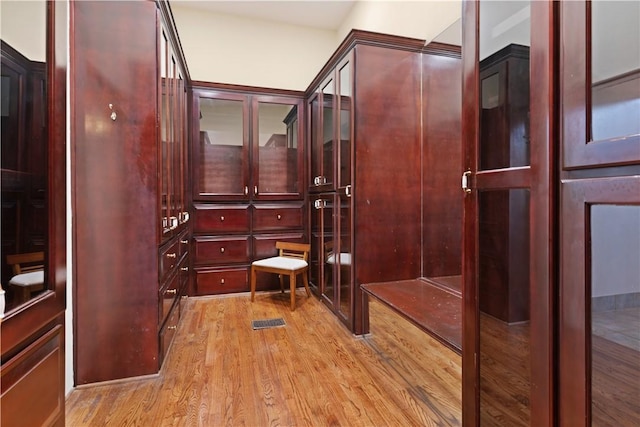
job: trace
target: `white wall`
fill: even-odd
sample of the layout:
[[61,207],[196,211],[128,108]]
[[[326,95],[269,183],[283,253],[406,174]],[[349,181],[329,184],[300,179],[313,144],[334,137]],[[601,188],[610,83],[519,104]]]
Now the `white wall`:
[[336,31],[326,30],[216,13],[200,9],[192,9],[179,2],[172,3],[172,9],[192,80],[296,90],[305,90],[349,32],[353,29],[372,31],[430,41],[461,17],[461,2],[457,0],[429,1],[398,1],[358,1]]
[[1,0],[0,5],[0,38],[6,42],[30,60],[46,62],[46,4],[44,0],[37,1],[33,0],[29,1],[15,1]]
[[428,43],[454,22],[461,17],[461,2],[457,0],[427,1],[415,1],[392,0],[388,1],[358,1],[340,27],[337,33],[337,46],[352,29],[364,30],[413,38],[423,39]]
[[187,62],[191,79],[212,82],[296,90],[304,90],[329,58],[335,49],[335,33],[331,31],[213,13],[184,7],[178,2],[172,4],[172,9]]

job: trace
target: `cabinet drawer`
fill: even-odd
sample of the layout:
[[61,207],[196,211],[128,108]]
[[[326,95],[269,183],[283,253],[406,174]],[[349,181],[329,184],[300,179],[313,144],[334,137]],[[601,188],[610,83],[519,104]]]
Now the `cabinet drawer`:
[[180,244],[177,240],[172,243],[165,246],[160,249],[159,264],[159,273],[161,281],[165,277],[175,268],[177,264],[180,259]]
[[221,205],[195,204],[194,221],[194,232],[199,233],[241,232],[248,232],[250,225],[249,205]]
[[261,259],[279,255],[275,246],[276,242],[280,241],[300,243],[304,243],[304,236],[302,232],[298,233],[274,234],[259,234],[253,236],[254,259]]
[[160,290],[159,295],[159,312],[158,325],[162,325],[170,311],[178,295],[178,291],[181,281],[181,275],[178,274],[173,276],[169,282]]
[[180,318],[180,304],[176,304],[175,308],[172,310],[170,315],[165,325],[161,330],[159,334],[160,362],[160,367],[164,359],[167,354],[171,344],[175,336],[178,326]]
[[294,205],[254,205],[253,228],[256,231],[281,230],[283,229],[302,228],[303,224],[303,207],[301,203]]
[[238,236],[236,237],[195,237],[195,263],[202,264],[223,264],[249,262],[249,236]]
[[248,276],[248,266],[235,268],[225,269],[196,269],[196,293],[200,295],[221,294],[235,292],[249,291]]

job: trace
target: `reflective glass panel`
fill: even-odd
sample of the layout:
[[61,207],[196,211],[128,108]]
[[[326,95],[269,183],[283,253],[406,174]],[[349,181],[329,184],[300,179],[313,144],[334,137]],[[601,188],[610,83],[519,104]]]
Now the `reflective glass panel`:
[[593,205],[591,209],[590,225],[591,233],[591,393],[592,426],[640,425],[640,232],[640,206]]
[[592,76],[591,139],[595,141],[640,134],[640,1],[609,1],[597,0],[591,2],[591,66]]
[[259,102],[258,107],[258,147],[259,181],[258,186],[260,194],[269,193],[293,193],[297,192],[298,176],[297,161],[298,157],[297,138],[297,106]]

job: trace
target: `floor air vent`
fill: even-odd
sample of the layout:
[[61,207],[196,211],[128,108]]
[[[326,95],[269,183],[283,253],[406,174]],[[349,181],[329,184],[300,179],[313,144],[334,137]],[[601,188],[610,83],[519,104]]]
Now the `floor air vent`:
[[270,328],[276,327],[285,326],[285,322],[283,318],[273,318],[275,319],[255,320],[252,321],[252,327],[254,330]]

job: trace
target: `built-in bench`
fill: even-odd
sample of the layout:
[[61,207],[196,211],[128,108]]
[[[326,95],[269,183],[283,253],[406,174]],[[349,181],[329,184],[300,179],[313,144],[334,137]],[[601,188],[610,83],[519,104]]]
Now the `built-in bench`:
[[462,329],[462,319],[461,276],[448,276],[435,278],[420,278],[407,280],[362,284],[361,288],[368,299],[372,297],[379,301],[455,352],[461,355]]

